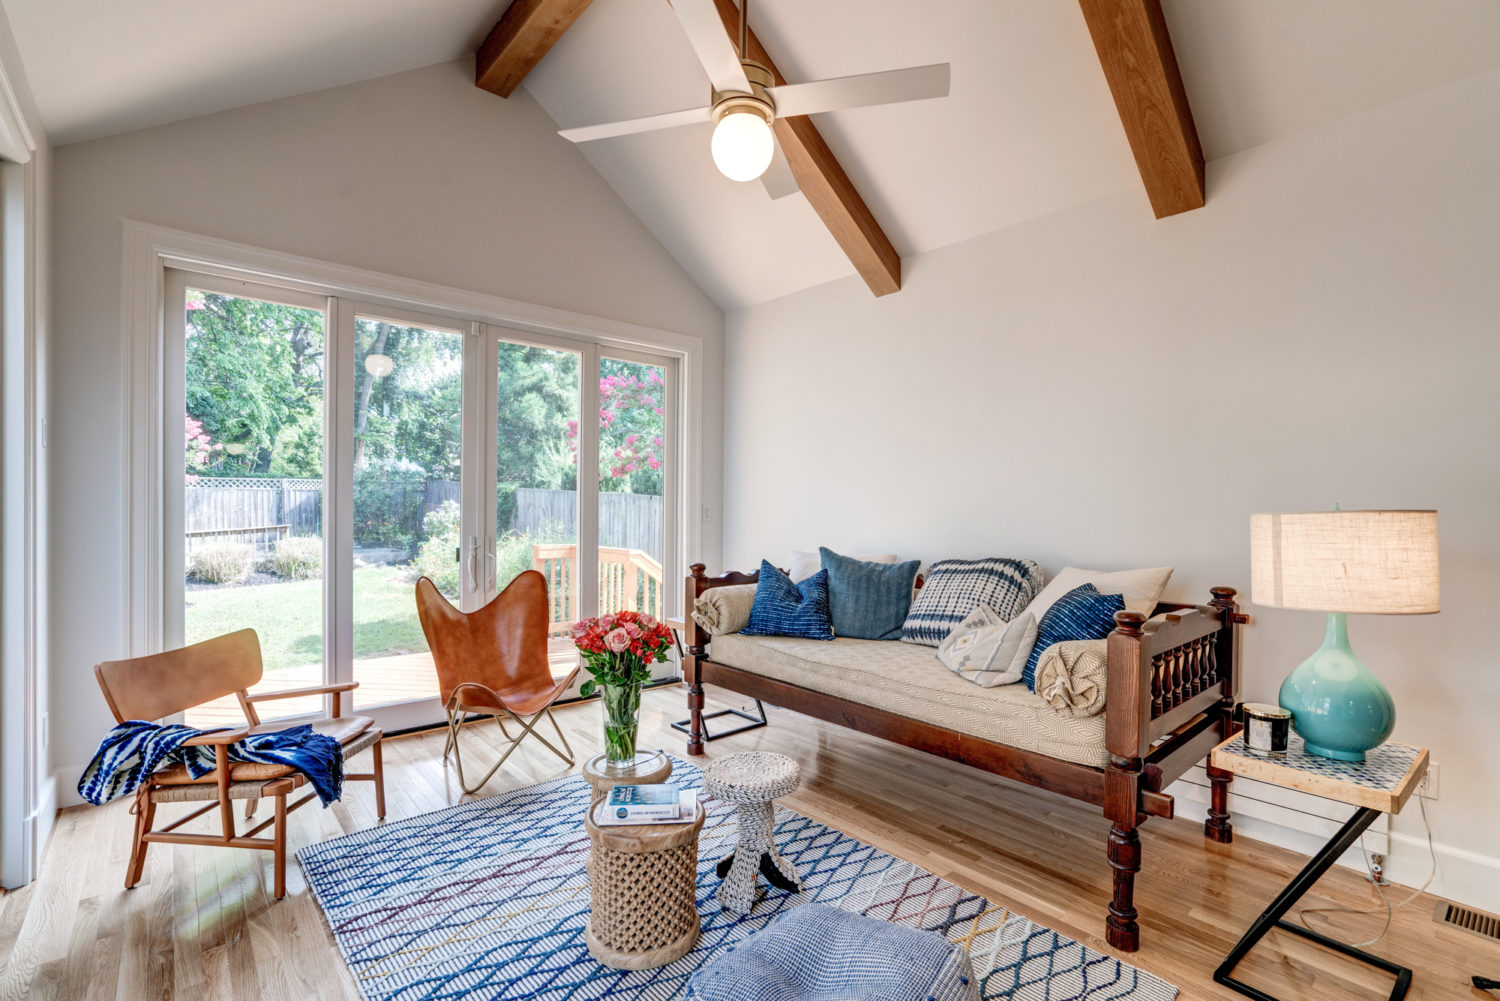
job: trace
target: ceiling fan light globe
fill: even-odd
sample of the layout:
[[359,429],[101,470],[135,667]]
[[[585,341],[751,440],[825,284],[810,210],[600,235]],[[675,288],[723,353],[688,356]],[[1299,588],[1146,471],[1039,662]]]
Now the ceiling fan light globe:
[[770,165],[774,154],[774,138],[770,125],[762,115],[748,109],[727,113],[716,123],[711,140],[711,153],[715,164],[722,174],[732,180],[743,182],[753,181],[760,177]]
[[391,374],[394,367],[393,360],[390,356],[383,354],[369,354],[364,361],[364,366],[367,372],[374,378],[382,378]]

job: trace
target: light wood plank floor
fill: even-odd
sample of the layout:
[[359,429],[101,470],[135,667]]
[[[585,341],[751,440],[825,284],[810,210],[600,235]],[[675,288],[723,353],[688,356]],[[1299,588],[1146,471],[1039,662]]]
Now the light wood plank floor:
[[[295,862],[288,864],[289,896],[279,904],[270,898],[269,857],[257,851],[153,845],[140,886],[128,892],[121,888],[131,830],[126,801],[101,808],[73,808],[61,814],[37,883],[0,898],[0,998],[64,999],[358,999],[358,994]],[[773,708],[770,727],[708,745],[710,756],[763,747],[792,754],[803,766],[803,785],[785,804],[1105,951],[1101,935],[1109,881],[1104,849],[1106,822],[1087,806]],[[1231,846],[1206,845],[1195,823],[1151,821],[1143,829],[1144,869],[1138,882],[1144,948],[1128,959],[1181,987],[1183,999],[1233,999],[1241,996],[1212,984],[1208,974],[1251,920],[1305,860],[1295,854],[1240,838]],[[1423,896],[1398,914],[1388,937],[1372,950],[1416,969],[1411,999],[1486,998],[1468,984],[1470,973],[1500,974],[1500,947],[1431,922],[1434,899]],[[1241,968],[1241,976],[1288,1001],[1387,997],[1389,981],[1287,934],[1274,933]],[[441,760],[442,734],[427,733],[387,741],[388,808],[392,820],[439,808],[463,799]],[[293,815],[289,839],[293,848],[376,824],[369,785],[359,782],[331,809],[307,808]],[[682,690],[670,687],[646,693],[642,742],[682,753],[682,740],[667,724],[684,714]],[[538,743],[517,751],[487,794],[565,774],[567,770]],[[1305,900],[1306,906],[1372,906],[1373,894],[1358,874],[1335,868]],[[586,703],[556,713],[581,761],[601,748],[599,709]],[[1323,928],[1355,941],[1379,931],[1380,918],[1339,915]],[[493,725],[468,729],[474,772],[478,772]]]

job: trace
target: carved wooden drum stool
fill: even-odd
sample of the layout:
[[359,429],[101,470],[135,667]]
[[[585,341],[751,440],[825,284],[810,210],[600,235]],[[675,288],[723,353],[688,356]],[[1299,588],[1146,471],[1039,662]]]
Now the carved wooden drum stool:
[[699,803],[692,823],[604,826],[595,824],[595,811],[603,808],[602,802],[593,803],[585,824],[592,848],[586,864],[590,885],[591,911],[585,937],[588,951],[600,963],[618,969],[647,969],[665,965],[687,954],[699,940],[700,926],[696,903],[698,836],[704,822],[704,810]]
[[800,768],[794,760],[784,755],[768,752],[741,752],[711,761],[704,769],[704,790],[707,795],[737,804],[738,827],[735,851],[717,863],[716,872],[722,881],[716,895],[722,909],[741,915],[749,914],[756,896],[756,874],[762,874],[771,885],[789,892],[800,892],[801,884],[794,868],[779,856],[774,839],[774,800],[795,790],[800,783]]

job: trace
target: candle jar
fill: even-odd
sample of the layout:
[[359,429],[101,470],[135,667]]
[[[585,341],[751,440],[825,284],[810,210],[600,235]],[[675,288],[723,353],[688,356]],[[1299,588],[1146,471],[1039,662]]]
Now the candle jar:
[[1284,758],[1287,752],[1292,714],[1280,706],[1261,703],[1245,703],[1242,708],[1244,718],[1246,747],[1253,753],[1273,758]]

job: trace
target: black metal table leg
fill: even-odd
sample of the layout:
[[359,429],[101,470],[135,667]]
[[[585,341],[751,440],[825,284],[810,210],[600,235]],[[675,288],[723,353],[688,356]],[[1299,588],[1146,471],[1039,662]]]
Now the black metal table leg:
[[[707,742],[766,726],[768,722],[762,702],[756,698],[755,703],[757,715],[738,709],[726,709],[703,714],[703,740]],[[709,733],[707,721],[724,716],[734,716],[746,721],[747,724],[716,733]],[[672,728],[686,734],[690,734],[690,720],[682,720],[671,723]]]
[[1334,837],[1308,864],[1257,919],[1213,974],[1214,980],[1258,1001],[1280,1001],[1274,996],[1233,978],[1231,974],[1237,965],[1272,928],[1281,928],[1394,975],[1396,979],[1389,1001],[1400,1001],[1406,995],[1412,976],[1411,970],[1282,919],[1296,903],[1382,813],[1377,810],[1362,806],[1344,825]]

